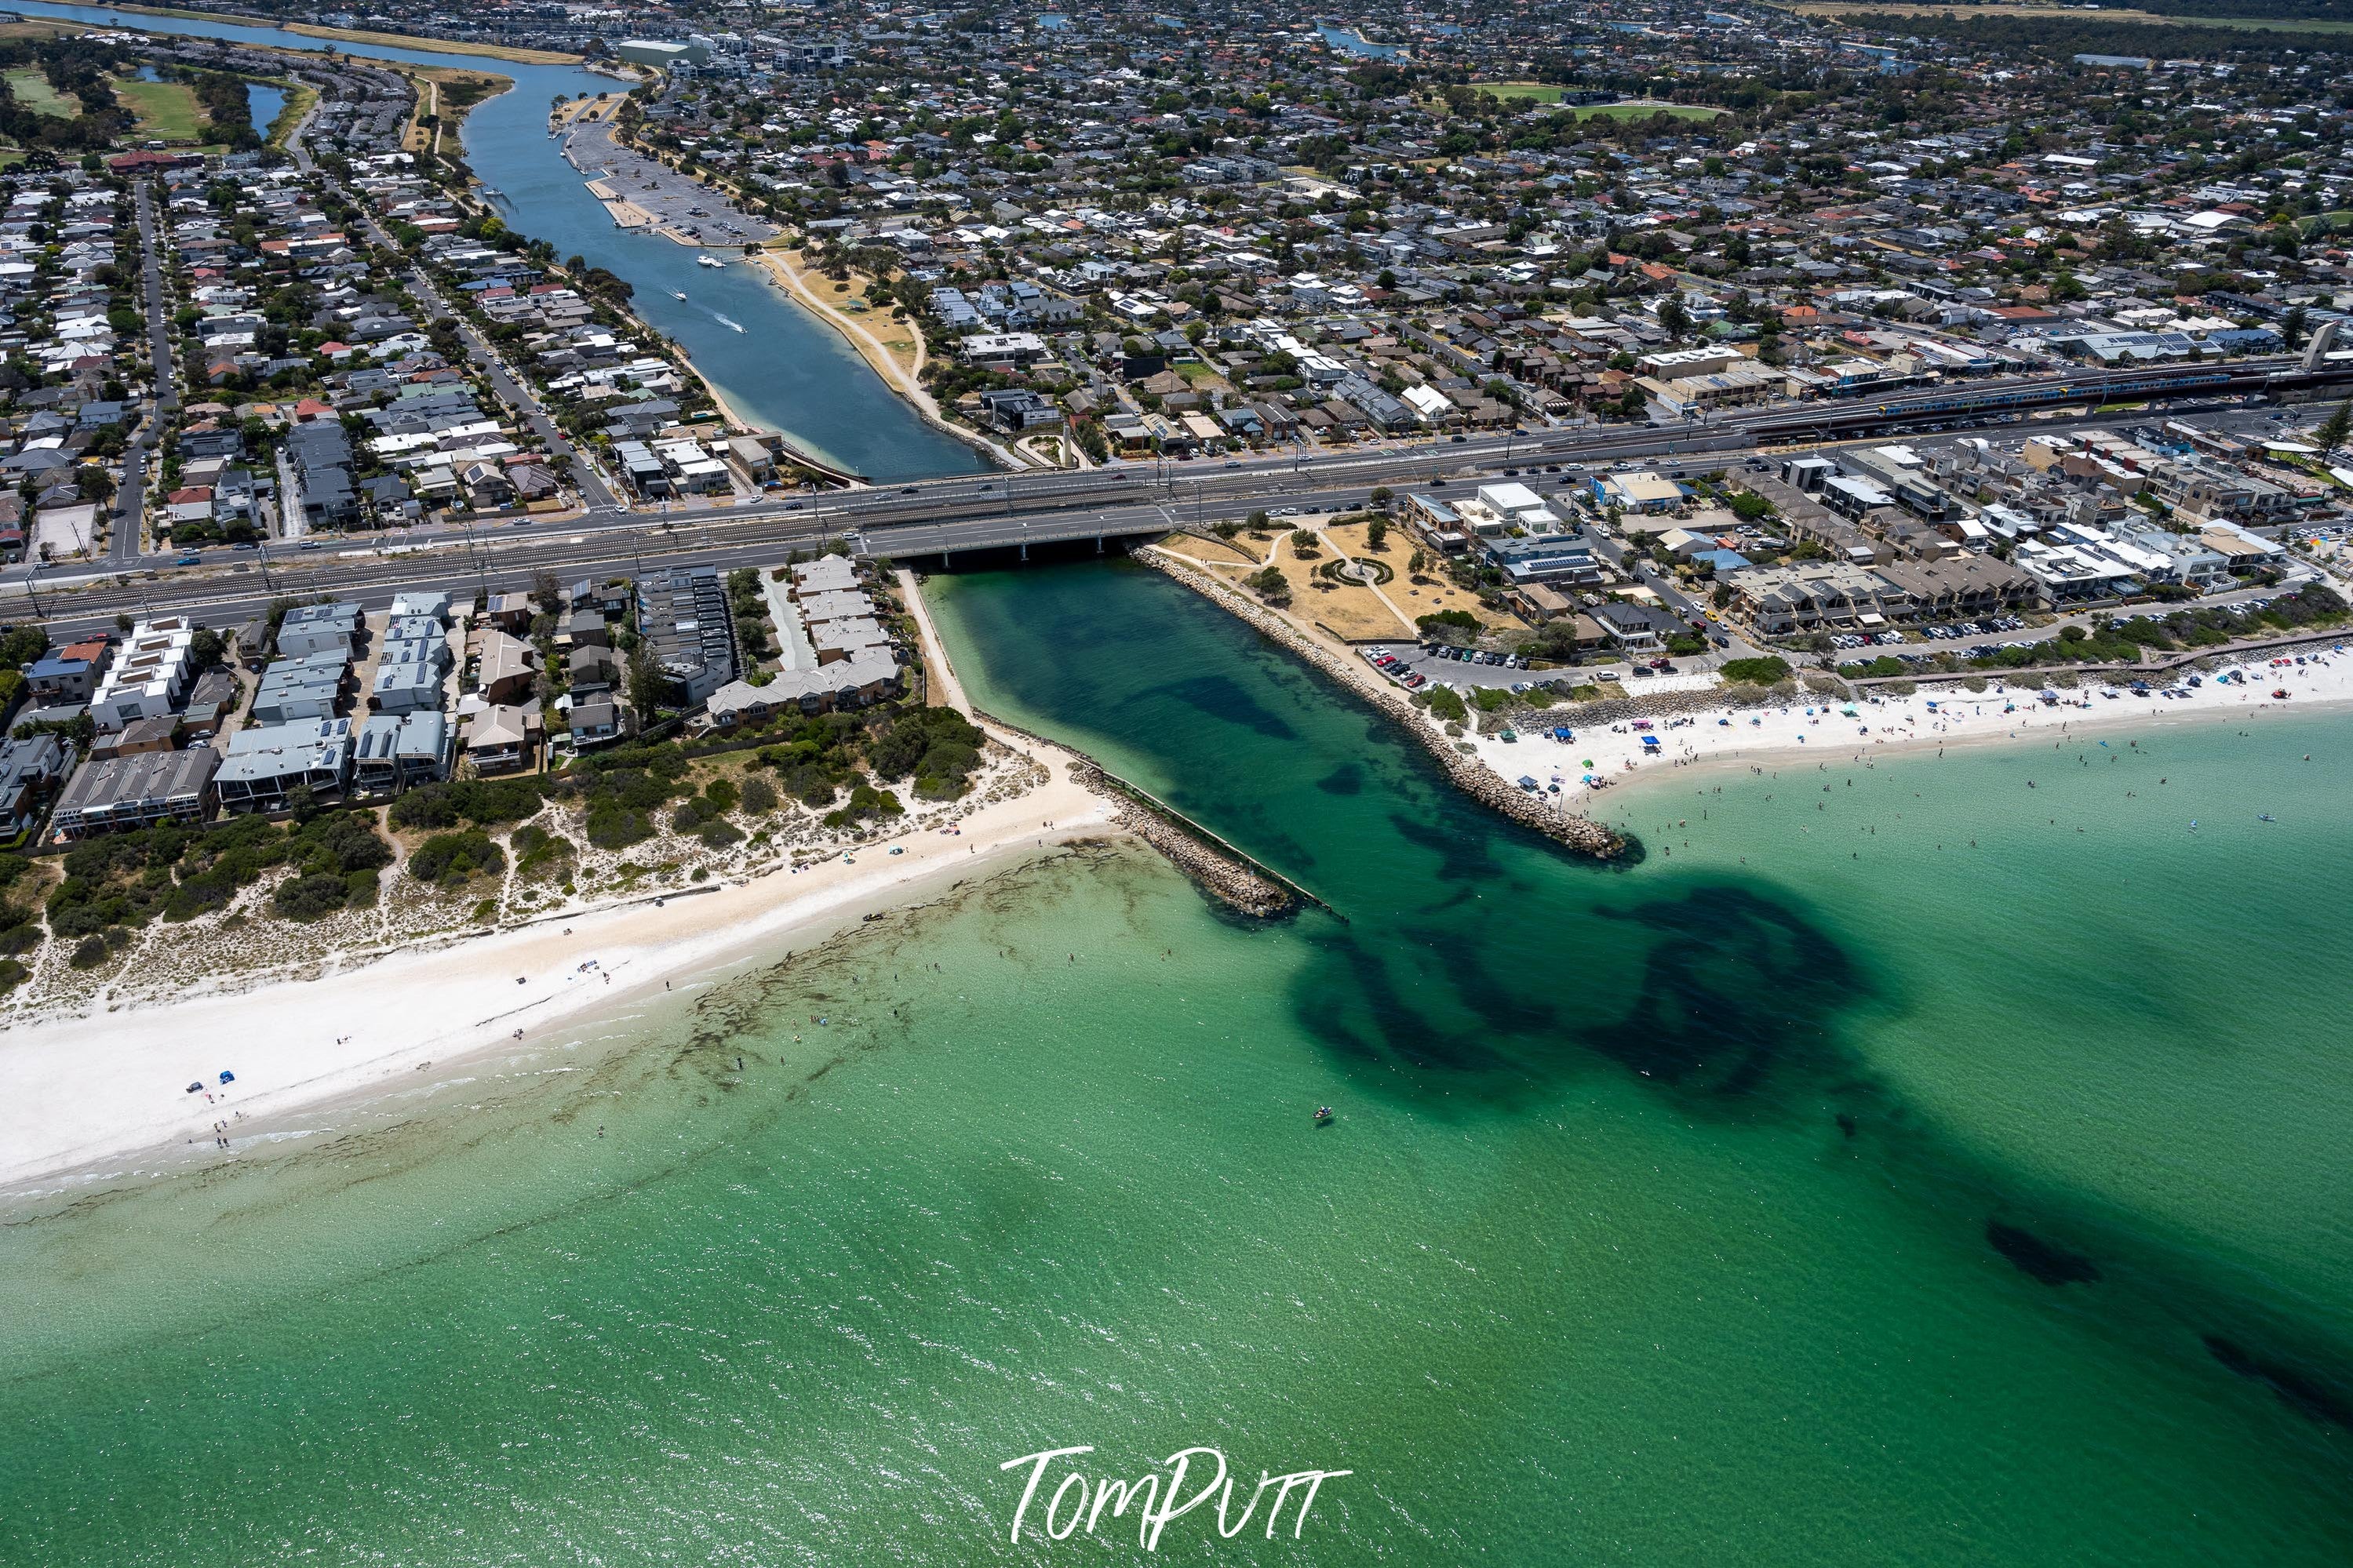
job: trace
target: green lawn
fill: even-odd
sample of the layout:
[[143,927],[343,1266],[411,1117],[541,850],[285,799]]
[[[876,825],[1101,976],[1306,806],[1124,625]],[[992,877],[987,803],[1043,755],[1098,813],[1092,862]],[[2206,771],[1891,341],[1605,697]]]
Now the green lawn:
[[79,100],[58,93],[38,68],[8,70],[5,79],[16,100],[22,106],[36,112],[63,119],[71,119],[81,115],[82,108]]
[[1638,103],[1619,103],[1591,107],[1576,111],[1580,119],[1624,119],[1645,120],[1662,112],[1674,119],[1698,121],[1713,120],[1727,111],[1707,106]]
[[[1575,110],[1579,118],[1646,119],[1662,111],[1674,119],[1712,120],[1725,111],[1713,107],[1630,102],[1593,106]],[[1567,89],[1557,85],[1525,81],[1489,81],[1471,83],[1472,88],[1507,102],[1521,101],[1556,105]]]
[[137,117],[133,134],[136,138],[172,141],[194,141],[204,120],[192,89],[182,83],[119,80],[113,85],[117,99]]
[[1521,100],[1551,103],[1556,102],[1565,89],[1560,86],[1525,81],[1507,81],[1500,82],[1482,81],[1470,84],[1476,90],[1489,93],[1504,101]]

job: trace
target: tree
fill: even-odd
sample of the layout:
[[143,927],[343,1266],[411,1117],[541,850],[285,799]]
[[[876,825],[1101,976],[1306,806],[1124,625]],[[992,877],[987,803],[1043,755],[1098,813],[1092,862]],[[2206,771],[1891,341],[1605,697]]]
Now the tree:
[[210,628],[200,628],[193,634],[188,652],[188,668],[191,672],[200,673],[222,663],[226,654],[226,643],[222,634]]
[[2302,346],[2306,334],[2307,315],[2305,306],[2291,306],[2282,319],[2281,331],[2287,346],[2292,349]]
[[2353,434],[2353,397],[2348,397],[2331,413],[2316,431],[2316,436],[2324,460],[2346,442],[2348,434]]
[[1389,524],[1386,518],[1375,517],[1366,524],[1366,542],[1368,550],[1375,552],[1385,551]]
[[1677,298],[1670,297],[1662,302],[1657,312],[1657,319],[1662,329],[1673,337],[1682,337],[1690,328],[1691,319],[1687,310]]
[[649,649],[642,644],[630,651],[627,668],[627,690],[630,707],[644,720],[650,720],[659,707],[662,689],[661,679]]

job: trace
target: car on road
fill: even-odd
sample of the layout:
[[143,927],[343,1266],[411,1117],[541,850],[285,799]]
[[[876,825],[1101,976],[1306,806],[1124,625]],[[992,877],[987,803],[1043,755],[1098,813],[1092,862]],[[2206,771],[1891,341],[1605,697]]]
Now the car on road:
[[1466,444],[1467,437],[1458,434],[1450,437],[1450,444]]
[[317,541],[305,538],[297,543],[297,549],[302,551],[316,551],[323,548]]
[[259,548],[258,544],[250,541],[236,542],[232,547],[236,552],[254,552]]
[[183,566],[200,565],[204,562],[201,554],[194,552],[189,552],[179,556],[175,562],[176,565]]

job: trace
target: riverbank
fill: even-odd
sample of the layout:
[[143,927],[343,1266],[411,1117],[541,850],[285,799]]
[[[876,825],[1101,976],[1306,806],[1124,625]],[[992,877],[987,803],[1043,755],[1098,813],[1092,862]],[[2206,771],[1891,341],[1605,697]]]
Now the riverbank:
[[2210,673],[2171,700],[2093,681],[2062,690],[2056,706],[2039,700],[2040,685],[2020,688],[1991,681],[1981,693],[1954,684],[1926,688],[1910,695],[1842,700],[1810,694],[1766,707],[1717,704],[1651,720],[1650,731],[1635,731],[1632,720],[1571,727],[1574,740],[1556,741],[1539,713],[1514,742],[1495,732],[1465,737],[1487,769],[1508,779],[1535,778],[1546,794],[1557,783],[1563,802],[1588,810],[1606,809],[1594,799],[1612,786],[1651,780],[1674,770],[1717,765],[1785,764],[1797,754],[1836,761],[1926,748],[2045,740],[2196,722],[2232,721],[2353,706],[2353,658],[2322,649],[2299,665],[2274,666],[2263,656],[2218,666],[2243,669],[2246,683],[2219,681]]
[[[318,38],[450,54],[473,55],[537,65],[582,65],[586,58],[578,54],[490,44],[467,43],[425,37],[371,30],[332,27],[308,23],[290,23],[273,29]],[[233,13],[132,5],[113,5],[104,7],[111,14],[143,15],[199,22],[264,28],[273,26],[263,19]]]
[[1630,842],[1613,830],[1568,808],[1566,799],[1525,792],[1509,783],[1470,747],[1458,745],[1435,715],[1361,663],[1241,592],[1203,572],[1181,555],[1148,544],[1134,552],[1135,559],[1160,571],[1224,609],[1333,678],[1394,721],[1426,749],[1459,788],[1483,805],[1578,851],[1607,861],[1628,853]]
[[[1115,832],[1113,805],[1080,783],[1081,758],[1026,741],[1018,744],[1047,770],[1047,782],[1015,797],[978,806],[956,824],[876,838],[797,870],[781,862],[715,889],[628,900],[431,949],[404,952],[320,977],[48,1023],[0,1038],[0,1065],[11,1081],[13,1129],[0,1163],[0,1184],[21,1192],[62,1173],[136,1160],[232,1157],[237,1142],[288,1116],[417,1079],[414,1075],[564,1026],[741,957],[807,947],[830,931],[1069,845]],[[230,1150],[215,1148],[211,1124],[229,1121]]]
[[1018,471],[1027,465],[1002,446],[946,418],[920,378],[928,355],[920,326],[907,324],[908,348],[896,352],[862,321],[838,308],[821,290],[822,277],[803,267],[801,250],[765,248],[751,258],[797,302],[839,333],[885,385],[910,405],[927,424],[986,453],[1008,468]]
[[451,136],[462,148],[464,121],[473,109],[514,89],[512,77],[459,68],[396,63],[386,67],[408,80],[416,99],[403,130],[403,151],[417,154],[440,154],[445,136]]

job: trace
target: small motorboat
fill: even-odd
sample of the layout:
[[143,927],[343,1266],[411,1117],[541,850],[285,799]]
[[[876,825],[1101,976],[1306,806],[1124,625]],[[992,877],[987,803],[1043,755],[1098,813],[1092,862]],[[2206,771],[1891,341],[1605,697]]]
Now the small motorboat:
[[724,267],[725,263],[706,254],[699,254],[696,258],[698,265],[707,268],[717,268]]
[[688,296],[684,291],[673,289],[670,291],[675,299],[683,301],[687,300]]
[[1328,1124],[1334,1121],[1335,1113],[1329,1106],[1317,1107],[1314,1114],[1314,1124],[1320,1126]]
[[2272,814],[2260,814],[2258,820],[2264,823],[2274,823],[2276,819]]

